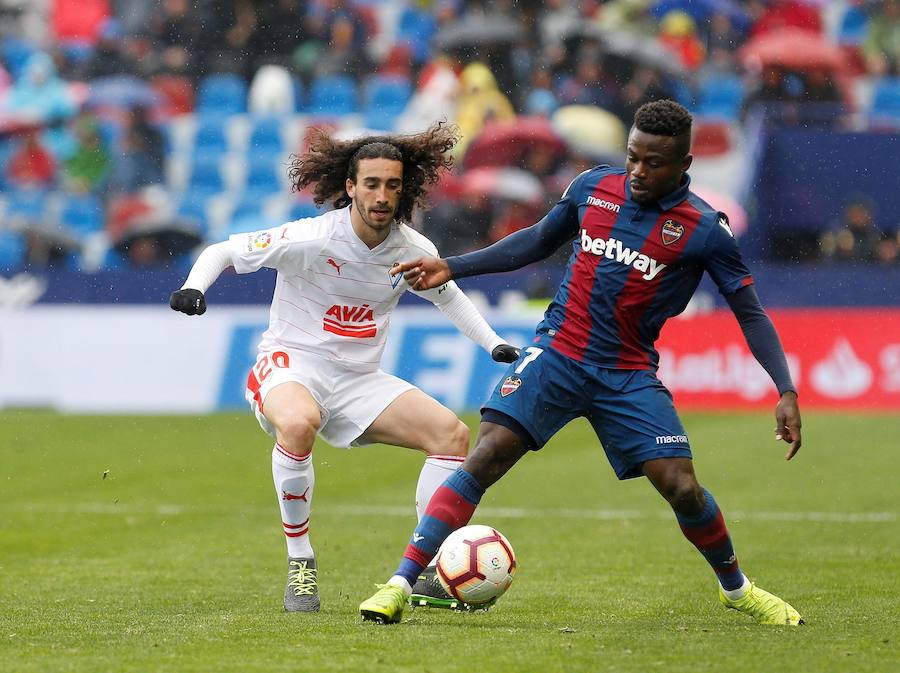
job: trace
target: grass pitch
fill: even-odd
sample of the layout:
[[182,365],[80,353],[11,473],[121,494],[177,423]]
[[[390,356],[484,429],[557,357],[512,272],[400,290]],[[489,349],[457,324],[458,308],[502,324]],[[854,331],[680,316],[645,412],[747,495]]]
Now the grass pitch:
[[413,490],[422,459],[414,452],[380,446],[343,452],[324,445],[316,448],[317,481],[311,530],[319,561],[323,611],[317,615],[285,615],[280,608],[287,563],[269,466],[270,443],[249,414],[202,417],[72,417],[32,412],[4,412],[0,420],[0,670],[11,673],[98,672],[396,672],[713,671],[899,671],[900,647],[897,478],[900,417],[806,414],[803,450],[788,464],[769,415],[685,415],[698,474],[724,509],[744,570],[763,587],[789,599],[808,619],[804,628],[762,627],[718,605],[712,572],[682,536],[663,502],[643,480],[617,483],[586,423],[572,423],[539,454],[528,456],[485,497],[474,521],[498,526],[515,546],[520,566],[512,589],[490,613],[473,615],[409,609],[402,624],[385,628],[358,620],[357,607],[394,568],[414,525]]

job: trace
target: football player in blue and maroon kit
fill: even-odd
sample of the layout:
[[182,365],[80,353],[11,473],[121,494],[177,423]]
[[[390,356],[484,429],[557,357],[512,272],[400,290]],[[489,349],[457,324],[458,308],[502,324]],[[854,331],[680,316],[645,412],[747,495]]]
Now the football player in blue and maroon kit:
[[[700,485],[694,472],[689,441],[667,390],[656,376],[658,357],[654,344],[666,319],[682,313],[705,271],[709,274],[735,314],[753,354],[770,375],[781,396],[776,408],[776,437],[790,444],[786,458],[791,459],[801,446],[800,417],[796,393],[778,335],[760,303],[724,213],[716,211],[689,190],[691,116],[682,106],[668,100],[649,103],[639,108],[629,135],[625,169],[599,165],[575,178],[554,208],[538,223],[481,250],[448,259],[420,258],[398,267],[414,289],[434,288],[451,279],[516,269],[545,258],[573,239],[573,249],[563,282],[537,329],[533,344],[523,349],[482,409],[482,420],[476,445],[460,468],[439,488],[417,526],[396,574],[359,608],[364,618],[384,622],[398,622],[412,587],[447,535],[469,521],[484,491],[506,473],[527,451],[540,449],[563,426],[576,417],[587,417],[619,479],[646,476],[672,508],[680,528],[715,571],[722,604],[749,614],[762,624],[802,624],[801,615],[786,602],[754,585],[741,571],[724,518],[711,493]],[[412,596],[416,604],[428,603],[428,596]]]

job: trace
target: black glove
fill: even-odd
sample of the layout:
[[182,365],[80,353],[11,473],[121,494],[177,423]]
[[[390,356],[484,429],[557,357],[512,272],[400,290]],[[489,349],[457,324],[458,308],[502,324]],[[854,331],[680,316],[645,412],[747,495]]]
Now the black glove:
[[502,344],[495,347],[491,352],[491,356],[494,361],[504,363],[511,363],[516,361],[519,357],[520,353],[520,349],[508,344]]
[[206,303],[203,293],[198,290],[186,288],[173,292],[170,297],[170,307],[174,310],[190,315],[203,315],[206,311]]

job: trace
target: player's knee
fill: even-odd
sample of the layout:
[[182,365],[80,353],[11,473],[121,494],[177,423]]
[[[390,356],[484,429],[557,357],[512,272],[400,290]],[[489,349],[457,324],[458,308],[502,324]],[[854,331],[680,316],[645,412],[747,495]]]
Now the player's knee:
[[276,424],[276,433],[278,441],[288,449],[299,453],[303,453],[311,449],[315,439],[318,427],[306,419],[300,418],[290,418]]
[[703,509],[704,501],[704,493],[694,477],[688,478],[679,478],[672,481],[663,493],[675,512],[686,516],[697,514]]
[[453,422],[449,424],[449,428],[444,432],[439,433],[439,436],[434,437],[433,445],[428,453],[432,454],[458,456],[466,456],[468,451],[470,436],[469,428],[461,421],[454,417]]

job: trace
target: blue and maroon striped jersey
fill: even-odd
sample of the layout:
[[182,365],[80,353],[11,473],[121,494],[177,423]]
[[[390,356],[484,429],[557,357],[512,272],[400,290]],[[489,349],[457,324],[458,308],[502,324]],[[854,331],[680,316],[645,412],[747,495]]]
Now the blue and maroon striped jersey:
[[706,270],[725,296],[753,282],[729,227],[727,217],[690,192],[688,175],[681,187],[654,204],[639,204],[632,200],[624,169],[601,165],[578,176],[539,225],[549,230],[564,231],[576,237],[562,284],[537,330],[536,343],[550,346],[573,359],[599,366],[626,369],[655,369],[659,363],[654,344],[666,319],[683,312]]

